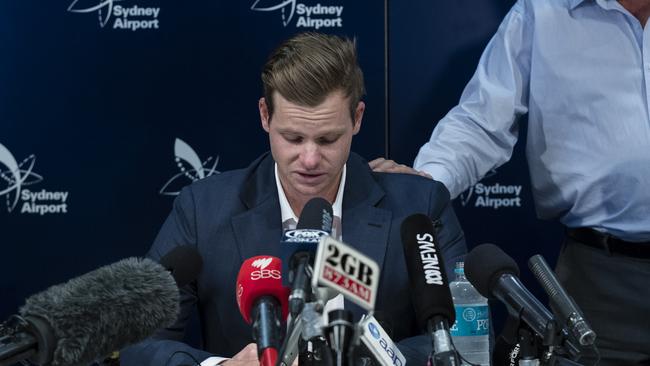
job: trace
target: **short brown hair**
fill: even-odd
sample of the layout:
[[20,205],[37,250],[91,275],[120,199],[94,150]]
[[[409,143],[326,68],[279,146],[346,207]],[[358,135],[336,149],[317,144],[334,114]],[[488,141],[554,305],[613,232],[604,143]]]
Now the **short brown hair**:
[[357,62],[356,41],[347,38],[313,32],[304,32],[297,35],[286,41],[273,51],[263,68],[262,77],[265,98],[270,117],[273,113],[273,94],[276,90],[284,98],[290,102],[305,106],[313,107],[321,104],[330,93],[340,90],[350,102],[350,110],[353,121],[356,107],[365,92],[363,74]]

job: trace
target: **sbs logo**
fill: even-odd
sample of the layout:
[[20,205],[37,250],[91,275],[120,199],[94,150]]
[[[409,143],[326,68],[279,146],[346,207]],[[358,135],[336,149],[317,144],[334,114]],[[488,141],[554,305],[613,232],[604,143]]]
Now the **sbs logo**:
[[251,280],[267,279],[271,278],[272,279],[277,279],[277,280],[281,279],[281,274],[280,270],[266,269],[274,259],[270,258],[260,258],[252,262],[251,266],[258,269],[251,272]]
[[264,269],[272,262],[272,258],[261,258],[254,261],[253,260],[252,266],[256,268],[263,269]]
[[202,163],[198,155],[187,143],[180,139],[176,138],[174,146],[175,161],[180,171],[168,180],[158,192],[162,195],[168,195],[175,196],[180,193],[180,189],[188,183],[187,180],[193,182],[221,172],[216,170],[219,160],[219,156],[214,160],[214,164],[210,167],[206,166],[214,159],[210,156]]

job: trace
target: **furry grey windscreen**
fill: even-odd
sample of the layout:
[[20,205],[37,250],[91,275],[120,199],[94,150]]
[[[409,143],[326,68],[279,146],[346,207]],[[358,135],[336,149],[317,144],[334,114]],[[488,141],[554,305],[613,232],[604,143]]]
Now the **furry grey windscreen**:
[[52,327],[57,343],[52,362],[53,366],[74,365],[88,363],[123,347],[142,340],[160,328],[169,326],[176,320],[179,309],[179,292],[174,279],[167,270],[157,263],[148,259],[129,258],[100,268],[63,284],[56,285],[27,299],[20,312],[24,317],[40,317],[45,319]]

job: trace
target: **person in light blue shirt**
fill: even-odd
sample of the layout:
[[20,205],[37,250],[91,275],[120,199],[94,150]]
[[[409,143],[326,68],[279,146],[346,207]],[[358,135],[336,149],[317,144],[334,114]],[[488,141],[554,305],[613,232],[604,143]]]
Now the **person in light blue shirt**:
[[509,160],[518,137],[518,122],[521,116],[528,114],[527,156],[537,213],[540,218],[557,219],[567,227],[567,238],[560,255],[557,268],[558,276],[582,309],[598,335],[597,342],[602,358],[600,365],[650,364],[650,358],[650,216],[650,30],[646,25],[650,10],[650,0],[519,0],[509,12],[483,53],[476,71],[463,92],[459,103],[436,126],[429,141],[422,146],[413,167],[444,183],[454,197],[481,179],[487,172]]

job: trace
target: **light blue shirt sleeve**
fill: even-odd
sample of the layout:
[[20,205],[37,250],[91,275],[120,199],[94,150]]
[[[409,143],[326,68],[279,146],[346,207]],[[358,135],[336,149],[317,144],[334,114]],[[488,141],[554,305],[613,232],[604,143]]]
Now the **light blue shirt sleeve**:
[[527,112],[530,53],[531,38],[521,9],[522,5],[518,2],[509,12],[482,54],[477,70],[463,92],[459,104],[455,107],[442,119],[434,130],[429,141],[422,146],[414,162],[414,168],[429,173],[434,179],[443,182],[454,198],[483,177],[487,172],[509,160],[518,137],[517,118]]
[[537,216],[543,219],[557,219],[568,228],[587,227],[608,233],[624,240],[641,242],[650,240],[650,93],[650,28],[645,26],[616,0],[566,0],[562,1],[518,0],[505,18],[483,53],[476,71],[463,92],[459,103],[438,123],[429,141],[421,148],[413,166],[445,184],[454,198],[483,177],[486,173],[509,160],[518,137],[518,118],[528,113],[526,154]]

